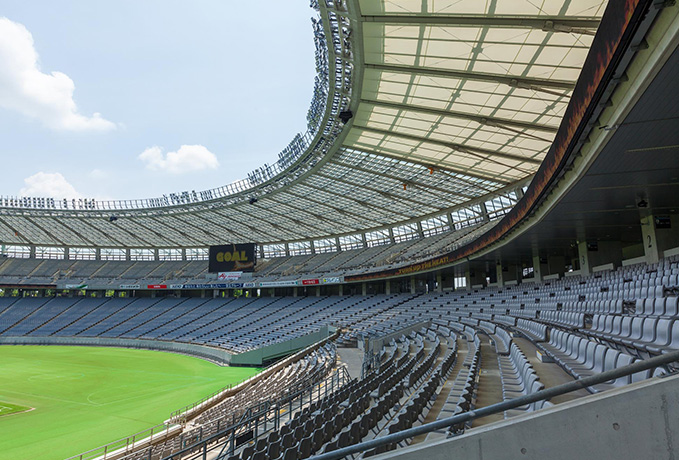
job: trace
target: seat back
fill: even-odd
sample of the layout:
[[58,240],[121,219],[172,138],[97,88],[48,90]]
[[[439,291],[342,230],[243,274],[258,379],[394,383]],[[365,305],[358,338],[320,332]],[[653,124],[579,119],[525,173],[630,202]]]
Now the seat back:
[[608,348],[603,345],[596,345],[594,353],[592,371],[598,373],[603,371],[605,356],[607,352]]

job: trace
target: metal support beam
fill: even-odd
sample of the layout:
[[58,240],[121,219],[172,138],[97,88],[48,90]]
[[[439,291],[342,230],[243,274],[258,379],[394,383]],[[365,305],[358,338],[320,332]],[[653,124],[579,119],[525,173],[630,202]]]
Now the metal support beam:
[[[415,141],[424,142],[447,147],[452,150],[465,153],[482,155],[485,160],[487,156],[496,157],[537,165],[541,164],[541,160],[504,152],[469,146],[457,143],[434,139],[429,137],[425,138],[396,131],[390,131],[353,124],[352,128],[371,132],[384,135],[391,135]],[[479,176],[477,171],[476,175],[462,171],[457,171],[452,168],[448,168],[453,172],[464,174],[477,178],[488,179],[488,177]],[[398,157],[405,161],[412,161],[407,157]],[[499,179],[493,179],[499,182],[504,182]],[[383,153],[373,152],[380,155],[384,155]],[[503,181],[507,183],[510,181]]]
[[[452,167],[443,163],[431,162],[423,161],[419,159],[411,157],[405,157],[394,154],[386,153],[363,148],[347,147],[349,149],[356,150],[368,154],[387,158],[424,167],[435,171],[454,174],[456,179],[467,184],[474,186],[486,191],[491,191],[486,187],[468,179],[473,178],[488,181],[493,181],[499,184],[507,184],[509,181],[497,179],[467,172],[463,170]],[[373,129],[360,126],[357,126],[358,129],[369,131]]]
[[586,32],[597,29],[600,23],[600,19],[595,17],[564,17],[552,16],[530,17],[504,16],[460,16],[436,14],[434,15],[418,14],[416,15],[368,15],[360,17],[363,22],[383,23],[405,25],[409,24],[416,25],[420,24],[431,25],[474,27],[488,27],[534,29],[546,30],[567,33],[584,33],[583,28]]
[[575,85],[575,82],[524,77],[486,73],[480,72],[430,68],[398,65],[378,64],[366,64],[363,66],[367,69],[379,70],[387,72],[413,74],[449,78],[456,78],[462,80],[466,80],[499,83],[514,87],[524,88],[529,87],[530,89],[541,90],[545,88],[560,89],[566,91],[572,91]]
[[368,104],[401,110],[407,110],[430,114],[435,116],[450,117],[474,121],[480,124],[506,129],[514,128],[515,129],[527,129],[550,133],[556,133],[558,127],[529,122],[525,122],[508,119],[481,116],[470,113],[437,109],[429,107],[385,101],[361,99],[361,103]]
[[[445,188],[420,182],[410,178],[401,177],[391,174],[374,170],[370,170],[359,166],[346,164],[340,161],[330,160],[329,163],[351,168],[354,170],[363,172],[369,175],[375,175],[401,183],[406,183],[410,186],[415,186],[420,188],[439,192],[445,195],[450,193],[450,190]],[[456,191],[455,193],[468,199],[476,198],[476,195],[471,195]]]

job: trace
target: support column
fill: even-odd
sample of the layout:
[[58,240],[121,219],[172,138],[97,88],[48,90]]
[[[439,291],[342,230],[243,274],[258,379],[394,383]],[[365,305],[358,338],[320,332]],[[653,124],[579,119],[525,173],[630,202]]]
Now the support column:
[[501,261],[497,261],[499,262],[496,262],[496,282],[498,287],[502,287],[504,284],[504,279],[502,269],[502,265]]
[[339,284],[338,289],[338,295],[341,296],[343,295],[343,286],[344,286],[343,284]]
[[650,264],[657,263],[660,257],[654,219],[654,216],[650,215],[641,218],[642,242],[644,249],[644,254],[646,262]]
[[540,264],[540,259],[539,255],[533,255],[532,259],[533,267],[533,277],[534,281],[539,282],[543,281],[542,280],[543,272],[541,262]]
[[443,284],[442,275],[439,271],[436,275],[436,292],[441,293],[443,290]]
[[367,295],[367,283],[363,282],[361,285],[362,295],[365,296]]
[[417,225],[418,233],[420,237],[421,238],[425,238],[424,232],[423,229],[421,222],[422,221],[417,221]]
[[591,272],[591,266],[589,258],[588,250],[586,241],[581,241],[583,242],[579,242],[577,247],[578,251],[578,257],[581,275],[589,275]]
[[415,276],[411,276],[410,279],[410,292],[411,294],[415,294],[416,292],[416,281]]
[[385,293],[386,295],[390,295],[391,293],[391,280],[386,280],[385,283]]
[[484,222],[489,222],[490,220],[489,216],[485,202],[481,202],[480,205],[482,216]]
[[298,297],[298,287],[293,287],[293,297]]

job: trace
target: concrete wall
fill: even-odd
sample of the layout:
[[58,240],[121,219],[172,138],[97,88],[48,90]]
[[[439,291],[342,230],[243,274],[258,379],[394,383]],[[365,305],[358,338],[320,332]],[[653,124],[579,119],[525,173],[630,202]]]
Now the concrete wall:
[[83,337],[0,337],[0,345],[52,345],[75,346],[97,346],[155,350],[158,351],[164,351],[188,355],[211,361],[221,365],[229,365],[231,361],[232,355],[226,351],[221,349],[186,343],[158,341],[154,340]]
[[156,350],[189,355],[214,362],[220,365],[260,366],[268,361],[296,352],[329,337],[334,332],[334,328],[323,326],[318,331],[286,341],[239,354],[232,354],[225,350],[219,348],[186,343],[152,340],[87,337],[0,337],[0,345],[53,345],[76,346],[98,346]]
[[295,352],[327,338],[334,333],[335,329],[326,325],[321,327],[318,331],[283,342],[274,344],[250,351],[231,356],[231,365],[242,365],[246,366],[259,365],[285,355],[291,354]]
[[513,459],[530,460],[562,460],[585,459],[610,460],[646,459],[651,460],[674,460],[679,458],[679,417],[676,412],[679,405],[679,375],[666,378],[654,379],[601,394],[583,398],[532,414],[484,426],[459,437],[376,456],[375,460],[388,458],[402,460],[509,460]]

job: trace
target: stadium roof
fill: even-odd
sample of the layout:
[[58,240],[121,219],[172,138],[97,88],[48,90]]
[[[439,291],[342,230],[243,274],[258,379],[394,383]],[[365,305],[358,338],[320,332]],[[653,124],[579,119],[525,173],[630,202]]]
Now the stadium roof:
[[[551,0],[540,4],[522,0],[419,2],[362,0],[346,2],[319,2],[320,21],[315,22],[318,74],[307,132],[296,137],[273,165],[266,165],[234,184],[203,192],[188,191],[152,199],[126,201],[58,200],[13,197],[0,197],[0,243],[9,244],[103,247],[199,247],[226,242],[270,242],[299,241],[387,228],[440,215],[450,217],[450,212],[519,190],[528,183],[551,145],[607,2],[590,0]],[[353,116],[345,125],[340,118],[350,111]]]

